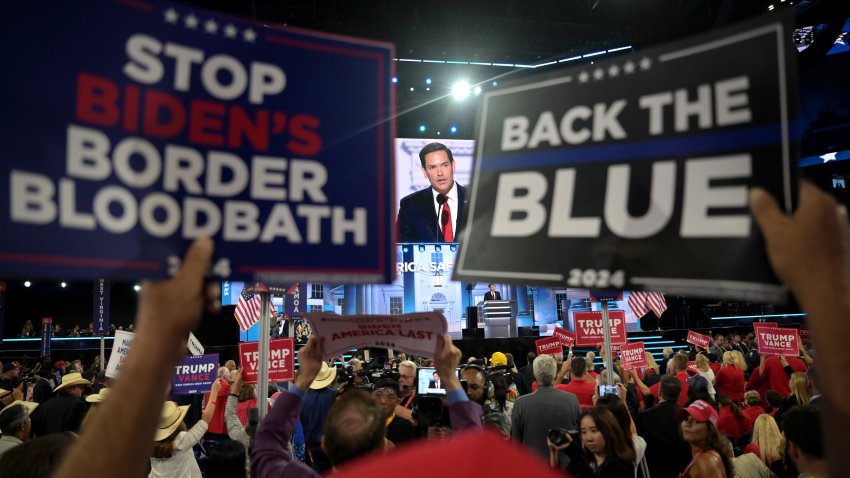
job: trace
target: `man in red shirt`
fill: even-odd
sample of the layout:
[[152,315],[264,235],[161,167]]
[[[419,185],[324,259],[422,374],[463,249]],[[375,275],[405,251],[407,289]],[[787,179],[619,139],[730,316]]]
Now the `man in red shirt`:
[[782,397],[786,397],[791,393],[789,381],[792,372],[807,372],[807,366],[800,358],[791,356],[785,358],[785,364],[780,356],[773,355],[763,358],[761,366],[759,368],[762,379],[768,382],[768,389],[778,391]]
[[215,400],[216,406],[209,424],[207,432],[205,435],[205,446],[211,443],[213,447],[219,442],[228,438],[227,429],[224,420],[224,411],[226,407],[222,406],[225,403],[231,387],[229,370],[223,366],[219,368],[217,380],[221,385],[218,393],[216,397],[207,396],[205,404],[210,402],[211,400]]
[[[687,372],[688,362],[688,357],[682,353],[675,353],[668,363],[668,374],[675,376],[682,384],[682,389],[678,401],[677,400],[678,405],[682,406],[688,401],[688,391],[689,387],[687,380],[691,375]],[[651,394],[655,397],[655,401],[658,402],[660,382],[659,382],[649,387],[649,389]]]
[[580,405],[593,406],[592,396],[595,392],[595,381],[588,381],[586,360],[582,357],[574,358],[570,361],[570,380],[568,384],[560,384],[555,386],[556,389],[568,392],[575,394],[578,398]]

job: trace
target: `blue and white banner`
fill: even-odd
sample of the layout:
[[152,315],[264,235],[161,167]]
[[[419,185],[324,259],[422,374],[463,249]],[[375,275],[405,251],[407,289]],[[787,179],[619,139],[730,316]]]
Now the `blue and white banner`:
[[42,318],[41,347],[41,357],[49,357],[51,354],[51,340],[53,332],[52,318],[46,317]]
[[109,334],[109,312],[110,282],[101,278],[94,281],[93,298],[93,328],[94,334],[104,336]]
[[307,294],[307,283],[303,282],[293,284],[287,292],[293,292],[284,295],[283,300],[283,312],[286,317],[293,318],[299,318],[309,312],[307,304],[308,295]]
[[209,236],[217,243],[211,272],[215,277],[285,286],[294,281],[384,282],[392,278],[394,98],[391,87],[393,47],[388,44],[265,25],[160,0],[92,0],[84,3],[59,2],[47,8],[39,2],[15,2],[3,6],[0,18],[0,52],[12,69],[0,77],[0,103],[3,107],[0,172],[0,241],[0,276],[106,279],[162,278],[178,270],[184,252],[194,238]]
[[797,146],[793,125],[796,117],[796,51],[792,43],[793,17],[789,13],[770,15],[690,39],[567,69],[485,93],[480,111],[470,203],[453,280],[490,281],[591,289],[644,290],[686,295],[784,302],[786,294],[768,263],[760,233],[748,210],[748,192],[753,185],[763,187],[776,197],[785,211],[792,212],[797,188],[796,168]]
[[[183,395],[205,393],[209,391],[213,383],[216,379],[219,366],[219,353],[214,353],[200,356],[188,356],[175,367],[175,371],[171,381],[172,386],[171,395]],[[219,406],[224,406],[224,404],[219,404]]]

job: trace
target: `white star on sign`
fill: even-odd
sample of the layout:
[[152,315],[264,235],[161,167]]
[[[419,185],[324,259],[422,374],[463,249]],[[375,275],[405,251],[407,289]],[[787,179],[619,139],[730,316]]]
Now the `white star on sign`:
[[646,57],[644,57],[640,62],[640,67],[642,70],[646,70],[650,69],[652,63],[650,59]]
[[218,31],[218,25],[212,18],[205,23],[205,30],[207,33],[214,34]]
[[635,64],[631,61],[629,61],[624,65],[623,69],[626,74],[630,74],[634,72],[635,68]]
[[236,37],[238,33],[238,29],[233,25],[229,24],[224,28],[225,36],[229,38],[234,38]]
[[620,71],[618,66],[615,64],[609,68],[608,73],[610,77],[614,77],[618,76]]
[[595,80],[600,80],[604,78],[604,72],[601,68],[597,68],[593,73],[593,76]]
[[585,71],[582,71],[578,76],[579,82],[583,83],[587,82],[589,78],[589,74]]
[[176,24],[177,20],[178,20],[179,16],[178,14],[174,8],[167,9],[164,14],[165,22],[169,23]]
[[256,38],[256,34],[253,29],[248,29],[244,30],[243,35],[244,41],[253,43],[254,42]]
[[185,18],[185,27],[191,29],[195,29],[198,25],[199,21],[197,17],[192,14],[191,14],[186,17]]

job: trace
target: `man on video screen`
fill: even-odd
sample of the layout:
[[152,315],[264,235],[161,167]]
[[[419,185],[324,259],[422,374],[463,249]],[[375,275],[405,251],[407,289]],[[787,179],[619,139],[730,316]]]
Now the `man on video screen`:
[[429,384],[428,388],[431,389],[443,389],[444,387],[441,381],[437,372],[435,371],[432,378],[429,382]]
[[434,142],[423,147],[419,154],[423,174],[429,180],[431,187],[412,193],[401,200],[397,221],[398,237],[399,242],[427,242],[432,243],[455,242],[464,224],[462,212],[467,190],[454,181],[455,163],[450,149],[443,144]]

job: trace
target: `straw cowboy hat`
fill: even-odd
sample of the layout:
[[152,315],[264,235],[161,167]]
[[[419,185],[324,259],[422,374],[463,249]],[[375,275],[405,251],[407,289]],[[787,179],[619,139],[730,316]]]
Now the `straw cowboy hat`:
[[31,402],[20,400],[16,400],[11,403],[5,407],[0,410],[0,416],[6,411],[11,408],[17,405],[22,405],[26,407],[28,413],[30,414],[37,408],[39,404],[35,402]]
[[103,388],[96,394],[87,395],[86,400],[89,403],[98,404],[102,402],[110,392],[110,388]]
[[331,368],[324,362],[322,362],[321,368],[318,374],[314,380],[310,385],[310,388],[316,390],[322,389],[330,385],[335,380],[337,371],[336,367]]
[[82,378],[81,373],[69,373],[71,374],[64,375],[60,384],[53,389],[54,393],[59,391],[63,389],[75,386],[89,386],[92,384],[89,380]]
[[189,408],[189,405],[179,406],[173,401],[165,401],[160,417],[158,428],[154,437],[154,441],[157,442],[168,438],[179,426],[182,422]]

